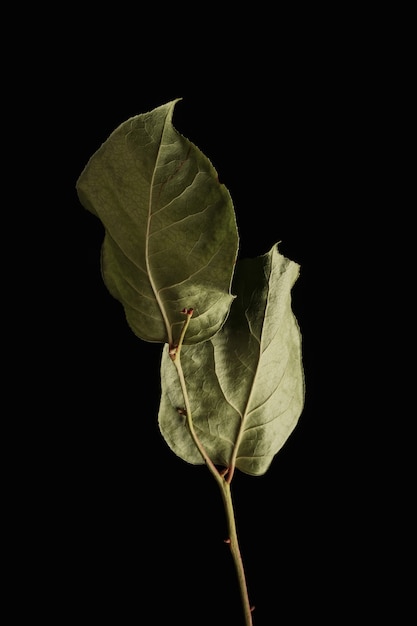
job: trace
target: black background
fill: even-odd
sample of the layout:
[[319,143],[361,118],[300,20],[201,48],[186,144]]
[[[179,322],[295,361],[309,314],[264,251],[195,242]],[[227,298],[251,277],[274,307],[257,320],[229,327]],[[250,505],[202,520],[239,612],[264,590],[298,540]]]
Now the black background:
[[[314,621],[335,624],[373,613],[378,596],[368,585],[382,561],[374,525],[380,506],[376,465],[364,434],[374,416],[366,409],[369,387],[366,358],[357,366],[352,394],[352,320],[367,318],[352,296],[352,254],[359,257],[364,229],[362,217],[369,196],[371,148],[376,150],[379,78],[386,64],[367,37],[366,20],[348,24],[337,18],[329,30],[319,15],[240,15],[238,19],[204,8],[188,23],[179,14],[130,15],[116,9],[112,15],[69,15],[64,35],[61,27],[48,34],[48,43],[33,61],[28,53],[25,67],[36,112],[31,118],[32,141],[47,157],[41,160],[42,177],[34,195],[45,223],[40,251],[32,266],[34,296],[27,305],[37,303],[37,346],[25,360],[28,371],[42,371],[29,399],[38,412],[23,433],[32,460],[24,479],[24,500],[30,524],[24,527],[26,576],[34,613],[58,623],[83,621],[150,625],[176,623],[186,626],[244,626],[231,556],[225,543],[226,527],[220,492],[206,467],[187,465],[169,450],[158,429],[160,346],[140,341],[128,328],[122,307],[107,291],[100,274],[101,223],[79,203],[74,184],[88,160],[116,127],[126,119],[177,98],[173,125],[205,153],[232,194],[240,236],[240,258],[263,254],[280,241],[279,251],[301,265],[300,276],[293,289],[293,309],[302,331],[307,400],[298,425],[264,476],[253,478],[237,472],[233,484],[237,523],[256,626],[288,625]],[[366,370],[358,383],[358,369]]]

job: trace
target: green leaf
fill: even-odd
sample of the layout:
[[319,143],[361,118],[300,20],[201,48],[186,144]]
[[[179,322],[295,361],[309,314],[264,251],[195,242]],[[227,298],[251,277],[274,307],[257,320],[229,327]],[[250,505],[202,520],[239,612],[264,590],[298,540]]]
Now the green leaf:
[[[195,431],[214,464],[228,467],[234,466],[246,473],[259,476],[264,473],[295,427],[304,405],[304,377],[302,364],[301,333],[291,307],[291,290],[299,274],[299,265],[281,255],[276,245],[266,254],[257,258],[238,261],[233,285],[236,296],[229,317],[220,331],[209,341],[199,346],[185,346],[180,354],[187,386]],[[169,446],[180,457],[189,463],[200,464],[203,460],[190,435],[183,412],[184,402],[174,366],[164,349],[161,365],[162,393],[159,414],[160,429]]]
[[90,159],[77,182],[77,191],[81,204],[101,220],[106,230],[102,250],[102,272],[104,281],[111,294],[123,304],[128,322],[134,333],[144,340],[176,345],[184,319],[181,311],[185,308],[194,308],[194,314],[189,326],[185,342],[191,344],[207,340],[219,330],[228,314],[233,298],[230,289],[238,247],[238,236],[232,200],[226,187],[219,183],[216,170],[204,154],[172,126],[172,115],[177,99],[146,113],[132,117],[118,127]]

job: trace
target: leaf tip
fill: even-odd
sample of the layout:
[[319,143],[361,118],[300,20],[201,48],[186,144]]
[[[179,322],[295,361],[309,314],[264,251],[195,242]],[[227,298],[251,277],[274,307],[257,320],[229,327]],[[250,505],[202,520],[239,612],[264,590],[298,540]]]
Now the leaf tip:
[[178,97],[176,98],[175,98],[168,103],[168,105],[170,108],[171,116],[172,116],[175,106],[181,101],[184,99],[182,97]]

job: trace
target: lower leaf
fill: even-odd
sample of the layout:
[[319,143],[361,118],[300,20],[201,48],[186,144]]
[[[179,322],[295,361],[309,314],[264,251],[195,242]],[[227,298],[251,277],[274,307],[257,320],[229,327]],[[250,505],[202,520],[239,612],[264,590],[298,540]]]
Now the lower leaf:
[[[183,346],[181,357],[195,431],[213,463],[227,467],[236,467],[247,474],[260,475],[267,471],[276,453],[280,450],[296,425],[303,408],[305,392],[300,329],[291,308],[291,290],[299,274],[299,265],[279,254],[277,244],[265,255],[252,259],[245,259],[237,264],[233,288],[236,297],[227,320],[221,330],[209,341],[193,346]],[[180,457],[193,465],[204,462],[191,437],[184,412],[184,401],[175,366],[164,349],[161,366],[162,394],[158,418],[161,432],[169,446]]]

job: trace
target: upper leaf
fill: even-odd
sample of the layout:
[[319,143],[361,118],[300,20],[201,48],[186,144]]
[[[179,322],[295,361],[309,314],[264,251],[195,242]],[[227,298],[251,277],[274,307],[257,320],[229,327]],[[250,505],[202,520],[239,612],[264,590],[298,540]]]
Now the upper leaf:
[[181,309],[193,307],[194,313],[184,342],[191,344],[207,340],[219,330],[228,314],[233,297],[230,290],[238,246],[238,236],[232,200],[226,187],[219,183],[216,170],[204,154],[187,139],[178,133],[172,125],[172,115],[177,99],[146,113],[131,118],[120,125],[90,159],[77,182],[77,193],[83,206],[99,217],[106,229],[102,250],[102,272],[105,283],[111,294],[123,304],[129,325],[137,336],[148,341],[176,344],[184,319]]
[[[210,341],[197,347],[189,346],[183,348],[181,358],[189,396],[195,430],[213,462],[226,467],[233,466],[248,474],[257,475],[263,474],[296,425],[304,404],[304,377],[302,363],[300,330],[291,308],[291,289],[299,274],[299,265],[281,255],[276,245],[266,255],[253,259],[246,259],[238,263],[234,283],[236,297],[225,325]],[[179,411],[184,405],[174,366],[164,350],[161,367],[162,381],[162,394],[159,417],[161,431],[168,444],[178,456],[191,463],[198,464],[203,462]]]

